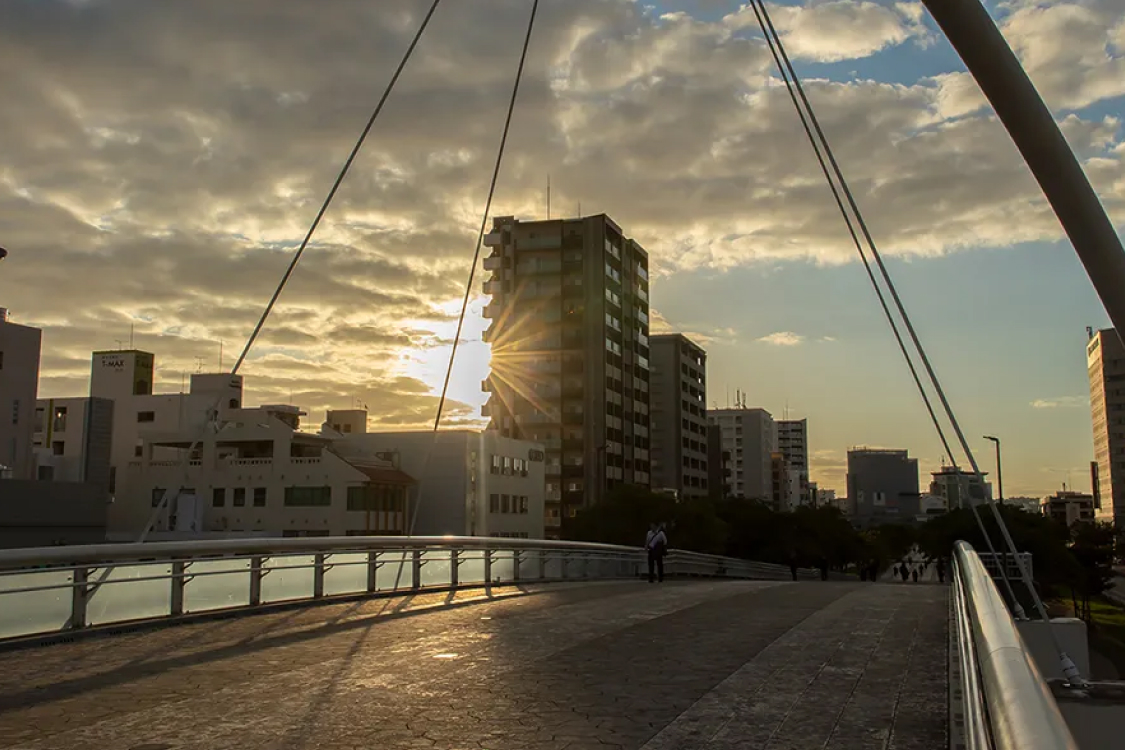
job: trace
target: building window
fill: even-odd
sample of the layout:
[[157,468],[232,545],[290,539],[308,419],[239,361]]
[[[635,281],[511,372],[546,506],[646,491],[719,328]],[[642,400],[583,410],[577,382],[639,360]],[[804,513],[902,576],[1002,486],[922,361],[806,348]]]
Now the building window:
[[64,455],[65,444],[64,441],[52,441],[52,451],[53,455],[58,456]]
[[155,508],[159,506],[165,493],[165,489],[157,487],[152,489],[151,494],[151,506]]
[[244,507],[246,500],[246,492],[245,488],[235,488],[233,491],[233,506],[238,507]]
[[225,488],[213,488],[212,507],[225,507],[225,500],[226,492]]
[[267,492],[267,488],[261,487],[257,487],[253,489],[253,507],[266,507]]
[[326,486],[318,487],[285,487],[284,505],[294,507],[324,507],[331,506],[331,487]]
[[500,495],[497,493],[492,493],[490,496],[490,500],[489,509],[491,513],[500,513]]
[[54,419],[53,432],[65,432],[67,427],[67,407],[56,407],[54,414]]
[[137,423],[149,423],[155,421],[155,413],[152,411],[142,411],[137,413]]
[[13,399],[12,404],[12,425],[19,425],[20,403],[19,399]]
[[493,474],[500,474],[501,470],[502,462],[501,456],[497,455],[493,455],[491,458],[491,465],[490,472]]

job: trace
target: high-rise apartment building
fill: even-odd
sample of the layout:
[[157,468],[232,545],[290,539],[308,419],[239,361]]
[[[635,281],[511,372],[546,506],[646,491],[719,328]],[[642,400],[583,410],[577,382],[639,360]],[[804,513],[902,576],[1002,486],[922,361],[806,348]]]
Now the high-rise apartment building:
[[862,448],[848,450],[847,457],[847,486],[852,518],[857,525],[868,526],[888,522],[913,522],[920,513],[920,502],[918,464],[917,459],[910,458],[906,450]]
[[624,483],[650,486],[649,389],[650,385],[648,254],[606,215],[585,218],[522,222],[512,217],[496,217],[484,243],[493,250],[483,266],[492,273],[483,290],[492,297],[483,314],[493,322],[484,335],[492,348],[490,376],[483,385],[491,394],[483,413],[503,436],[543,443],[546,455],[546,496],[545,519],[548,535],[557,534],[563,515],[572,516],[583,506],[598,501],[607,490]]
[[929,489],[930,494],[942,498],[948,510],[972,507],[991,500],[993,496],[991,483],[984,481],[983,477],[987,476],[987,472],[983,472],[979,477],[971,471],[967,472],[960,468],[955,469],[951,466],[942,466],[939,470],[931,473],[932,478]]
[[1096,506],[1095,510],[1098,520],[1111,521],[1120,527],[1125,525],[1125,350],[1114,328],[1090,332],[1086,348],[1096,469],[1091,472],[1094,485],[1092,492]]
[[33,432],[42,336],[40,329],[10,322],[6,308],[0,308],[0,478],[34,479]]
[[706,393],[706,352],[681,333],[655,335],[651,336],[652,482],[654,488],[673,490],[682,498],[701,498],[709,495]]
[[731,455],[731,475],[728,481],[730,496],[772,503],[774,498],[773,454],[777,452],[777,429],[771,413],[759,408],[714,409],[708,412],[708,421],[720,427],[722,438],[722,449]]
[[785,419],[777,421],[778,450],[783,456],[790,470],[796,472],[798,480],[798,504],[812,503],[809,484],[808,435],[808,426],[807,419],[791,420]]

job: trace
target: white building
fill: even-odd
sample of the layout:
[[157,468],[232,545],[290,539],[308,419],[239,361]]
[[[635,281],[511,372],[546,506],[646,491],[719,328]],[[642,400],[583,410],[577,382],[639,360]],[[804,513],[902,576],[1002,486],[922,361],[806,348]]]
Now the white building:
[[322,433],[333,440],[334,449],[350,460],[369,457],[393,460],[418,481],[411,493],[412,504],[417,503],[417,520],[414,533],[420,535],[454,535],[544,538],[546,484],[544,450],[541,444],[502,436],[496,431],[442,430],[436,436],[431,432],[366,432],[366,412],[348,411],[330,411]]
[[1026,512],[1038,515],[1042,513],[1041,506],[1041,499],[1032,497],[1020,496],[1015,497],[1005,497],[1003,500],[1003,505],[1017,508]]
[[799,502],[803,504],[809,495],[808,419],[790,420],[777,420],[776,426],[777,432],[777,450],[782,453],[790,468],[797,472],[799,479]]
[[[981,477],[961,469],[954,470],[952,466],[942,466],[939,470],[931,473],[932,479],[929,490],[931,494],[944,498],[947,509],[965,508],[985,502],[992,499],[992,485],[982,480],[982,476],[987,476],[987,472],[983,472]],[[966,493],[973,502],[971,504],[966,498]]]
[[1090,494],[1063,490],[1054,495],[1043,499],[1041,505],[1042,513],[1047,516],[1069,527],[1078,522],[1093,522],[1095,518],[1095,509],[1094,496]]
[[38,329],[13,323],[9,320],[6,308],[0,308],[0,478],[34,479],[33,431],[35,402],[37,394],[42,332]]
[[745,409],[714,409],[708,412],[708,422],[719,425],[722,435],[722,450],[731,452],[730,496],[737,498],[753,499],[770,502],[773,497],[773,467],[772,456],[777,450],[777,430],[774,420],[768,411],[759,408]]
[[817,488],[815,492],[815,503],[816,507],[823,507],[831,505],[838,505],[835,490],[833,489],[823,489]]
[[114,402],[108,399],[83,397],[82,398],[38,399],[35,413],[34,446],[36,455],[37,479],[46,481],[85,482],[97,484],[107,491],[110,487]]
[[140,532],[167,491],[185,483],[179,499],[157,515],[156,529],[194,534],[209,532],[265,534],[279,536],[395,535],[404,533],[409,515],[407,491],[414,480],[385,459],[345,460],[331,450],[332,438],[298,431],[301,412],[292,406],[265,406],[255,409],[224,409],[220,422],[212,422],[200,446],[192,453],[185,469],[185,455],[199,435],[194,421],[168,432],[146,431],[141,439],[141,456],[130,460],[126,472],[120,475],[111,532]]

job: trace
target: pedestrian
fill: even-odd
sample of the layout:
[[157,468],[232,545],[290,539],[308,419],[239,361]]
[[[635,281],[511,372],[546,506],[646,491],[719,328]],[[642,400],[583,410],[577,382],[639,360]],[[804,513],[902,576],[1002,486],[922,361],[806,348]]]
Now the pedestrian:
[[904,562],[900,567],[900,575],[903,582],[905,582],[908,580],[909,572],[907,567]]
[[646,538],[645,546],[648,558],[648,581],[652,583],[658,581],[663,583],[664,575],[664,568],[663,559],[667,551],[667,538],[662,524],[652,523]]
[[916,568],[911,571],[911,574],[913,582],[917,583],[918,581],[919,576],[919,572],[917,568]]
[[798,564],[796,554],[795,552],[791,552],[789,565],[793,582],[798,580]]
[[826,558],[822,556],[819,561],[819,568],[822,581],[828,581],[828,562]]
[[936,570],[940,583],[944,583],[945,579],[945,572],[946,574],[944,559],[939,557],[936,564]]

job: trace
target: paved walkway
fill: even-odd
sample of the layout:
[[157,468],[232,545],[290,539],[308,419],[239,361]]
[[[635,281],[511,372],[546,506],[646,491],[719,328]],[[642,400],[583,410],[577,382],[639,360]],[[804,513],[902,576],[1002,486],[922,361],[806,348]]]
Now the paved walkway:
[[936,750],[946,747],[946,587],[820,582],[717,582],[599,583],[498,590],[493,598],[471,593],[373,600],[193,624],[0,653],[0,748],[125,750],[406,748],[555,750],[564,748],[830,750]]

